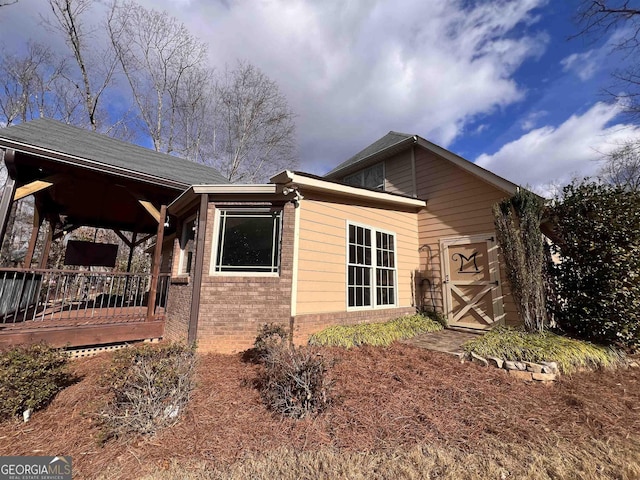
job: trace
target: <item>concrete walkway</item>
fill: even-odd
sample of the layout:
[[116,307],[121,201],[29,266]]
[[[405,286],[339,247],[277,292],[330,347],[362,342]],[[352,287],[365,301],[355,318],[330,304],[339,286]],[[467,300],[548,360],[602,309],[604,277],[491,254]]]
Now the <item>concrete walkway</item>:
[[447,329],[437,332],[423,334],[404,341],[405,343],[429,350],[437,351],[459,355],[463,353],[462,344],[468,341],[477,339],[484,333],[480,332],[476,333]]

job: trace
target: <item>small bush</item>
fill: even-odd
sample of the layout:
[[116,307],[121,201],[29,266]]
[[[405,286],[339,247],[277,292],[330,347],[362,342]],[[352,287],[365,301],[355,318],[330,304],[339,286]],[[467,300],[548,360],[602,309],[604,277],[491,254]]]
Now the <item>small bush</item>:
[[273,323],[263,324],[259,329],[254,344],[254,353],[257,359],[259,360],[268,355],[272,349],[286,346],[289,338],[289,335],[285,328],[281,325]]
[[348,348],[364,345],[381,346],[387,346],[395,341],[410,338],[420,334],[442,330],[442,324],[433,319],[420,314],[404,316],[384,323],[372,323],[342,326],[342,325],[329,327],[311,336],[309,340],[309,345],[328,346],[336,346]]
[[44,344],[28,346],[20,346],[4,352],[0,353],[0,420],[23,413],[26,409],[38,410],[48,405],[57,393],[71,383],[72,377],[68,372],[68,359],[62,350],[52,348]]
[[269,348],[267,355],[263,356],[264,370],[259,382],[263,400],[268,408],[283,415],[299,419],[323,410],[329,405],[329,392],[332,382],[328,379],[327,368],[324,358],[314,349],[310,347],[288,348],[284,346]]
[[194,385],[194,374],[196,361],[195,350],[173,342],[159,345],[144,344],[138,347],[119,350],[114,355],[110,369],[103,379],[103,383],[110,388],[113,398],[101,414],[108,431],[106,437],[123,435],[131,433],[152,434],[159,429],[176,423],[180,414],[187,404]]
[[623,355],[615,349],[604,347],[558,335],[547,331],[540,333],[528,333],[523,331],[505,327],[498,327],[478,339],[466,343],[463,347],[466,352],[473,353],[484,357],[493,356],[506,360],[515,361],[527,361],[531,362],[552,361],[557,362],[560,370],[565,373],[570,373],[580,367],[595,368],[604,368],[611,367],[619,363]]

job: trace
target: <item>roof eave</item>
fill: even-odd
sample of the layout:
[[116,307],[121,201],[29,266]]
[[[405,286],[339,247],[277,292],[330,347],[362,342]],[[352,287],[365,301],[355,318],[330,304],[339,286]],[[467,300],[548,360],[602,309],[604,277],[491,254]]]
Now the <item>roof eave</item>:
[[404,150],[415,143],[416,143],[418,137],[414,135],[408,138],[403,139],[381,150],[367,156],[354,163],[345,166],[345,167],[333,169],[324,176],[328,178],[336,178],[347,175],[352,172],[360,169],[383,159],[391,155]]
[[6,138],[0,136],[0,147],[12,149],[19,152],[42,157],[62,163],[81,167],[95,171],[104,172],[121,177],[142,181],[178,190],[182,190],[189,186],[189,184],[119,167],[96,161],[40,147]]
[[192,185],[180,194],[168,207],[169,214],[178,215],[191,205],[201,195],[218,195],[227,198],[239,196],[250,196],[253,198],[240,198],[239,201],[247,200],[248,201],[261,196],[269,196],[277,194],[277,185],[273,184],[203,184],[199,185]]
[[297,173],[286,170],[270,178],[271,182],[283,186],[289,186],[293,188],[298,188],[303,191],[313,191],[327,194],[338,195],[347,198],[362,200],[416,210],[426,207],[427,203],[423,200],[416,199],[410,197],[398,196],[383,192],[369,190],[333,182],[310,177]]

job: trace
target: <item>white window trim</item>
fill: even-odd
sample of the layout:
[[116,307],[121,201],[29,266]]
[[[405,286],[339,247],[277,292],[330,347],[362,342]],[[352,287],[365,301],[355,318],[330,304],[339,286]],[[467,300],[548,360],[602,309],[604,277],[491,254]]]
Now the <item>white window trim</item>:
[[220,222],[221,212],[226,211],[235,210],[239,212],[249,212],[264,213],[269,207],[239,207],[235,208],[216,208],[214,215],[214,223],[212,245],[210,260],[209,276],[232,277],[272,277],[276,278],[280,276],[282,255],[281,247],[282,243],[284,209],[280,210],[280,222],[279,235],[277,239],[277,248],[280,248],[278,259],[277,272],[255,272],[221,271],[216,271],[216,264],[219,244]]
[[[189,222],[194,221],[194,228],[197,228],[196,219],[197,215],[193,214],[185,219],[182,223],[182,228],[181,233],[179,239],[179,244],[180,250],[178,266],[178,276],[190,276],[192,273],[185,271],[186,244],[184,247],[182,244],[185,233],[185,227]],[[195,231],[194,242],[195,243],[197,239],[197,231]],[[195,257],[195,251],[194,254]]]
[[[345,244],[346,242],[345,255],[345,291],[346,295],[345,299],[346,311],[357,311],[394,308],[398,307],[398,266],[397,243],[397,237],[395,232],[383,229],[377,228],[373,226],[357,222],[346,220]],[[349,306],[349,226],[352,226],[370,229],[372,237],[372,255],[371,276],[371,305],[367,306]],[[393,237],[394,245],[394,293],[394,302],[390,304],[377,305],[377,283],[376,268],[378,268],[377,261],[377,239],[376,232],[384,233]]]

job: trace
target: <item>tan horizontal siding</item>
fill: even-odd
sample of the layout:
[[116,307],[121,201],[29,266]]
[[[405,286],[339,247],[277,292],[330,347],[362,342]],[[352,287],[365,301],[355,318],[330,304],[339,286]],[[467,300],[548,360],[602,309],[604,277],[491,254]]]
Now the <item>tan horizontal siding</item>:
[[385,191],[395,193],[414,196],[413,186],[413,172],[411,158],[411,149],[393,158],[393,160],[385,162]]
[[414,304],[413,291],[413,276],[418,263],[417,213],[401,212],[360,205],[349,205],[308,196],[300,204],[297,296],[296,315],[342,312],[346,310],[346,263],[347,223],[352,222],[395,234],[398,287],[398,306],[410,306]]
[[[443,307],[441,264],[439,243],[441,239],[478,234],[494,234],[495,230],[492,208],[495,203],[509,195],[449,162],[419,147],[415,152],[416,174],[418,197],[427,200],[427,209],[419,214],[418,225],[421,246],[426,245],[430,246],[431,258],[428,250],[423,248],[420,259],[424,274],[433,285],[436,307]],[[502,260],[500,257],[501,267],[501,285],[507,324],[514,324],[519,322],[507,282]]]

